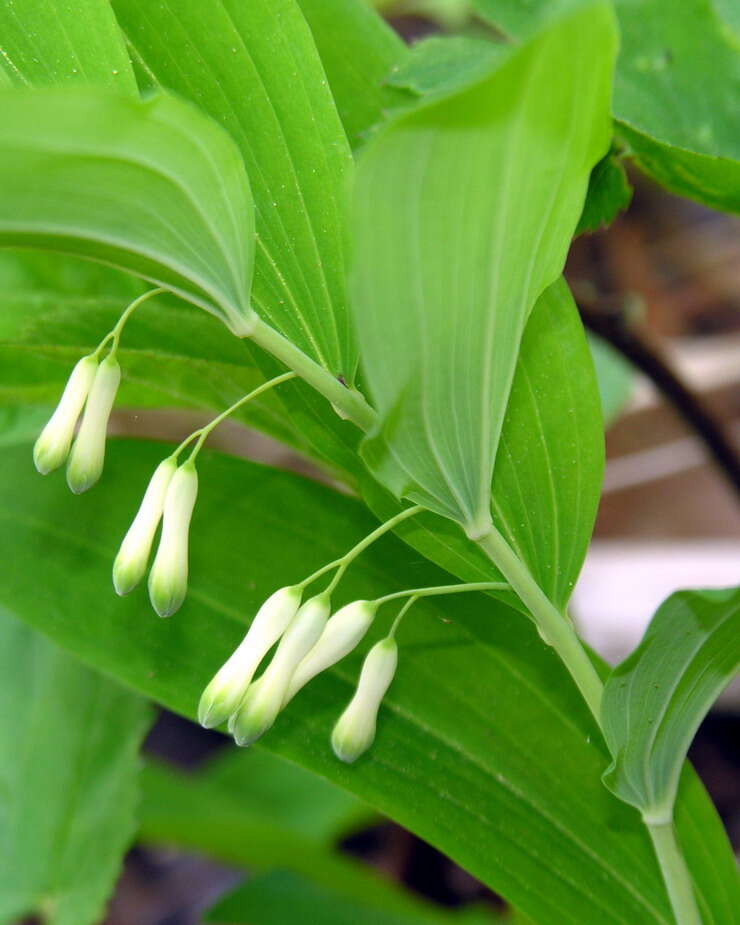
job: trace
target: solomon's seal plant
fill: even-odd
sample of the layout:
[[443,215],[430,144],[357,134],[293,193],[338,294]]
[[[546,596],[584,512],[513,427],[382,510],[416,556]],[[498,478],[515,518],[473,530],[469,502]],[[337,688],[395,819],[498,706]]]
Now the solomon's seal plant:
[[[8,278],[29,280],[18,308],[8,308],[2,334],[20,350],[54,353],[71,373],[63,391],[45,364],[42,395],[62,396],[32,450],[36,469],[46,476],[66,463],[68,485],[78,495],[102,479],[109,417],[119,391],[125,404],[206,406],[214,416],[174,448],[118,439],[108,452],[106,476],[90,500],[62,498],[54,479],[28,484],[30,447],[9,459],[4,500],[17,523],[27,567],[44,569],[39,583],[5,576],[0,604],[126,685],[251,747],[255,742],[333,781],[415,830],[503,895],[529,922],[729,923],[740,904],[733,862],[709,801],[683,760],[696,724],[738,665],[738,591],[669,598],[639,650],[612,673],[584,646],[567,610],[593,526],[603,470],[603,425],[593,364],[563,268],[573,234],[611,220],[625,203],[622,160],[627,156],[668,189],[737,211],[738,152],[722,130],[692,131],[696,117],[667,121],[660,101],[694,99],[690,48],[658,76],[653,38],[691,43],[668,0],[513,4],[477,0],[479,37],[436,38],[409,50],[361,0],[177,0],[77,0],[67,5],[16,0],[0,10],[0,244],[57,253],[58,264],[11,250]],[[98,827],[45,826],[70,833],[62,847],[41,836],[34,855],[49,857],[49,878],[35,874],[1,906],[11,917],[75,903],[65,922],[94,923],[133,824],[134,752],[145,727],[141,705],[90,695],[91,678],[77,673],[69,702],[89,704],[101,729],[139,709],[123,733],[67,760],[81,769],[80,816]],[[329,487],[288,472],[203,451],[210,433],[231,415],[290,446],[320,470]],[[692,0],[722,72],[716,92],[738,82],[729,39]],[[75,857],[121,814],[88,885]],[[9,680],[37,663],[11,633]],[[84,805],[105,790],[87,772],[111,776],[107,816]],[[21,808],[40,805],[20,774],[11,787]],[[58,747],[87,742],[81,709],[64,717],[78,732]],[[117,311],[129,303],[102,342],[100,315]],[[115,594],[104,595],[99,576],[112,562]],[[140,607],[146,570],[149,596],[160,623]],[[67,819],[61,784],[48,804]],[[11,721],[24,714],[25,694],[12,698]],[[708,92],[701,119],[715,117]],[[29,737],[40,724],[19,721]]]

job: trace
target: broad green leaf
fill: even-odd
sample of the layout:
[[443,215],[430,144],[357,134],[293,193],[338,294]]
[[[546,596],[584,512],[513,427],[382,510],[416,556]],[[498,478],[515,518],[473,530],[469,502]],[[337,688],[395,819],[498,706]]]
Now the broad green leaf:
[[343,230],[343,195],[351,165],[350,150],[309,29],[295,0],[249,0],[180,0],[176,3],[152,3],[148,0],[112,0],[120,25],[150,72],[160,84],[189,99],[226,128],[238,146],[247,169],[255,201],[257,236],[255,273],[252,301],[257,313],[334,374],[351,384],[355,373],[356,349],[346,306],[345,281],[345,234]]
[[[593,365],[576,306],[562,279],[545,291],[538,301],[526,326],[505,418],[492,483],[492,509],[495,524],[519,554],[542,589],[559,608],[565,608],[580,570],[592,531],[601,489],[604,449],[602,417]],[[487,557],[465,539],[457,524],[426,514],[399,526],[397,533],[431,560],[468,581],[495,580],[502,577]],[[365,495],[371,507],[384,519],[399,509],[389,496],[383,497],[374,485],[365,486]],[[515,606],[521,606],[509,592],[497,595]]]
[[[615,0],[621,35],[615,82],[613,109],[619,135],[641,168],[673,192],[728,211],[740,211],[740,120],[737,103],[740,92],[740,62],[736,5],[726,0],[690,0],[677,4],[669,0]],[[476,9],[516,42],[528,36],[547,18],[578,1],[572,0],[475,0]]]
[[[356,680],[363,649],[303,690],[263,742],[269,749],[333,781],[440,848],[537,922],[670,923],[670,912],[653,852],[635,811],[608,793],[599,780],[609,757],[591,717],[558,659],[541,643],[532,624],[503,605],[482,596],[458,595],[456,600],[418,602],[399,631],[400,665],[380,717],[377,741],[368,756],[350,768],[333,758],[328,735]],[[91,495],[76,498],[63,491],[58,478],[41,479],[32,469],[29,446],[5,451],[0,495],[0,557],[16,566],[0,573],[0,604],[111,675],[183,714],[193,716],[203,686],[240,638],[251,613],[275,587],[298,579],[356,543],[376,523],[351,499],[300,478],[211,453],[199,462],[201,490],[193,522],[190,597],[175,619],[159,621],[144,604],[145,592],[121,600],[110,591],[110,566],[118,544],[163,447],[118,440],[110,447],[105,478]],[[708,920],[726,925],[729,909],[740,908],[735,882],[727,877],[734,865],[714,810],[691,772],[682,781],[677,822],[699,890],[712,913]],[[391,537],[369,550],[347,575],[335,604],[404,587],[450,580]],[[388,613],[366,641],[371,645],[393,614]],[[94,621],[79,618],[93,611]]]
[[[0,875],[0,922],[9,923],[38,912],[49,925],[92,925],[100,920],[104,904],[115,883],[123,855],[135,833],[139,745],[151,719],[150,710],[142,700],[84,666],[0,608]],[[86,623],[85,613],[77,616]]]
[[305,918],[309,909],[311,925],[376,925],[380,922],[386,925],[483,925],[499,920],[494,911],[442,911],[421,902],[409,902],[405,908],[389,908],[382,895],[377,892],[358,897],[348,894],[347,885],[339,880],[321,887],[307,879],[286,871],[276,871],[270,874],[250,879],[246,884],[224,898],[206,914],[206,922],[233,925],[283,925],[287,922],[298,922]]
[[668,0],[620,0],[616,3],[621,33],[621,48],[615,85],[614,111],[619,131],[640,166],[668,189],[720,209],[740,212],[740,43],[719,17],[719,12],[711,0],[686,0],[678,5]]
[[163,94],[144,102],[129,101],[112,93],[84,88],[78,89],[3,92],[0,131],[0,175],[4,191],[0,205],[0,242],[74,253],[125,269],[169,289],[214,314],[240,334],[249,320],[249,294],[254,240],[249,184],[238,151],[220,128],[188,104]]
[[640,809],[646,819],[658,823],[670,821],[685,757],[697,728],[719,694],[740,668],[740,589],[719,591],[685,591],[674,594],[657,610],[639,647],[611,674],[605,687],[603,707],[604,732],[615,761],[603,777],[607,786],[622,799]]
[[66,0],[63,4],[56,0],[6,0],[0,7],[0,75],[6,76],[11,85],[43,87],[67,84],[92,84],[113,89],[130,97],[138,96],[137,86],[123,39],[110,6],[107,0]]
[[427,102],[392,122],[360,154],[351,225],[355,246],[352,280],[353,311],[363,348],[363,371],[371,397],[380,414],[380,428],[364,445],[364,456],[377,476],[394,494],[422,502],[437,512],[461,523],[472,536],[485,531],[490,521],[490,482],[525,321],[536,299],[559,275],[583,202],[589,172],[608,144],[608,105],[615,38],[611,14],[604,3],[588,3],[535,36],[488,77],[443,99]]
[[383,119],[384,112],[406,101],[408,95],[394,86],[387,76],[407,57],[408,49],[398,35],[362,0],[297,0],[311,30],[329,85],[350,144],[355,148],[364,141],[369,130]]

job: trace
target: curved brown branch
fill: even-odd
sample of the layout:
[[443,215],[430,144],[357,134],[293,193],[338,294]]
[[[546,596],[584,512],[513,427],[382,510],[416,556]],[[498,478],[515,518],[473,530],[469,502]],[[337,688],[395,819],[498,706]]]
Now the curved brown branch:
[[655,346],[631,324],[622,307],[593,307],[580,302],[579,309],[584,325],[609,343],[654,383],[658,390],[702,441],[716,464],[740,498],[740,456],[721,425],[701,400],[680,378],[661,355],[659,349]]

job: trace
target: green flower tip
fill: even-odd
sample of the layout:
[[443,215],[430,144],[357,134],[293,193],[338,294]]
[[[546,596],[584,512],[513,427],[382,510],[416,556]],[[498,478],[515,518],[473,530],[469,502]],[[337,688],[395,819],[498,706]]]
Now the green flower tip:
[[332,734],[331,743],[336,756],[345,763],[352,763],[370,748],[375,738],[378,711],[383,698],[394,676],[397,664],[397,646],[393,637],[387,637],[374,645],[368,654],[363,665],[357,689],[350,703],[336,724]]

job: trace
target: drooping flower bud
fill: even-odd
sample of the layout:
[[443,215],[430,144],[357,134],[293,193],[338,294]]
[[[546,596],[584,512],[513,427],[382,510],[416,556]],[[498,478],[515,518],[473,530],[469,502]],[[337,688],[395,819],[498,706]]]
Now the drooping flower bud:
[[113,581],[116,592],[122,596],[130,592],[140,581],[145,573],[154,536],[162,516],[168,487],[177,469],[177,460],[170,456],[159,464],[148,485],[139,509],[121,545],[113,565]]
[[99,364],[94,356],[86,356],[79,360],[72,371],[56,409],[34,445],[33,455],[35,466],[40,473],[45,475],[62,465],[67,458],[77,422],[91,388]]
[[79,431],[72,447],[67,467],[67,481],[70,488],[76,494],[84,492],[97,482],[103,470],[108,419],[113,405],[120,381],[120,368],[118,363],[113,357],[109,356],[98,365],[88,396]]
[[353,762],[371,746],[375,738],[377,715],[382,700],[394,676],[397,663],[397,645],[394,638],[386,637],[371,648],[363,664],[357,689],[350,703],[334,727],[331,740],[333,749],[339,759],[348,763]]
[[174,473],[168,487],[164,504],[162,532],[159,545],[149,577],[148,586],[151,603],[160,617],[167,617],[177,611],[186,597],[188,576],[188,543],[190,522],[198,490],[198,479],[194,461],[188,460]]
[[282,706],[289,683],[295,668],[318,640],[326,624],[330,611],[330,602],[327,594],[323,593],[306,601],[300,608],[285,632],[272,660],[262,676],[249,687],[241,704],[233,716],[229,727],[238,745],[245,746],[251,744],[272,726]]
[[242,700],[262,659],[282,635],[296,614],[301,602],[302,589],[298,587],[285,587],[272,594],[260,608],[242,642],[213,678],[202,694],[198,710],[199,723],[207,728],[212,728],[224,722],[235,712]]
[[283,706],[307,683],[319,673],[337,662],[354,649],[364,636],[373,621],[379,605],[373,601],[359,600],[346,605],[330,617],[318,641],[298,665],[290,681]]

